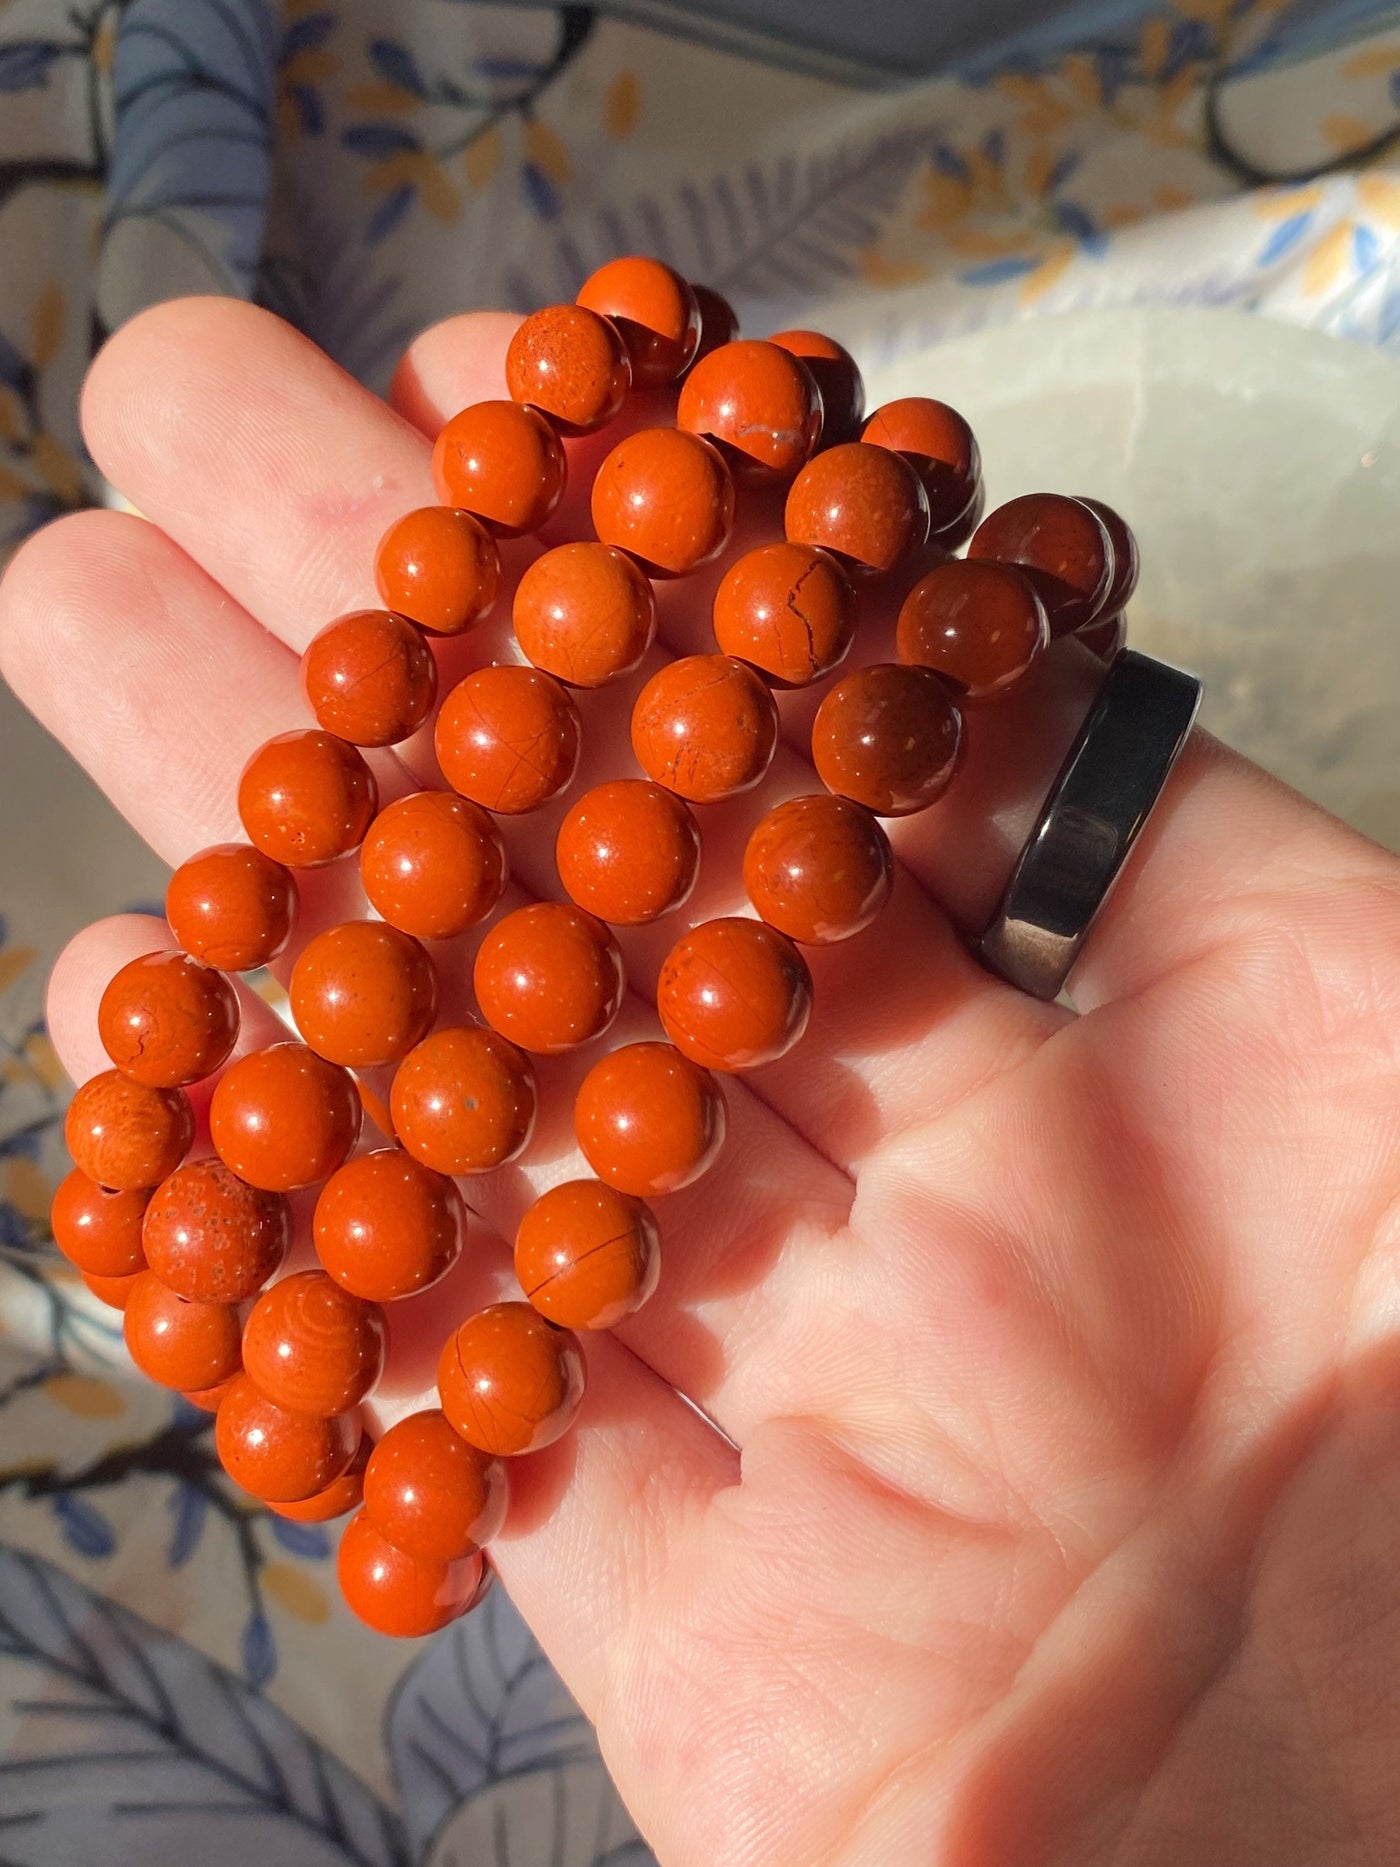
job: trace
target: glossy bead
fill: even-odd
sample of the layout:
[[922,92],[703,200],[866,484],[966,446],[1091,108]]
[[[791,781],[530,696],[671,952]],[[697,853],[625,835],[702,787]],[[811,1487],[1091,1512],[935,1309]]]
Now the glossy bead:
[[773,759],[779,722],[772,696],[764,683],[748,665],[725,655],[693,655],[665,664],[647,683],[634,704],[630,735],[635,755],[647,776],[692,802],[715,802],[749,790],[761,780]]
[[581,1150],[597,1178],[623,1193],[648,1199],[675,1192],[697,1181],[714,1162],[725,1140],[727,1117],[723,1092],[713,1076],[670,1044],[650,1041],[623,1046],[596,1062],[579,1087],[574,1108],[575,1133]]
[[529,666],[503,665],[480,668],[450,691],[438,716],[435,734],[436,755],[443,775],[456,792],[501,815],[532,811],[565,788],[574,775],[580,751],[580,725],[577,710],[566,690],[553,677]]
[[443,1175],[486,1173],[516,1158],[525,1148],[533,1131],[538,1104],[533,1066],[520,1050],[493,1030],[477,1027],[457,1027],[436,1031],[410,1053],[396,1072],[391,1093],[391,1111],[395,1131],[406,1150],[420,1163]]
[[566,482],[566,458],[557,433],[545,416],[514,401],[491,400],[474,404],[448,420],[435,443],[432,464],[437,495],[443,504],[463,509],[481,518],[493,531],[508,536],[532,532],[544,525],[560,502]]
[[428,1409],[409,1415],[387,1430],[373,1449],[366,1473],[364,1491],[366,1516],[395,1548],[422,1561],[447,1563],[465,1557],[497,1535],[504,1521],[508,1502],[508,1485],[504,1465],[470,1445],[454,1430],[440,1409]]
[[730,473],[717,449],[709,441],[675,428],[643,429],[619,442],[599,466],[590,495],[594,527],[601,541],[631,553],[656,574],[683,575],[716,556],[727,542],[734,518],[734,488]]
[[714,440],[730,451],[728,456],[737,466],[778,474],[792,474],[811,456],[822,432],[821,394],[805,364],[782,347],[758,340],[739,340],[719,348],[692,367],[678,396],[677,427]]
[[901,663],[933,669],[963,699],[978,701],[999,696],[1023,677],[1048,647],[1049,629],[1044,607],[1031,581],[1016,567],[984,560],[950,560],[929,572],[904,599],[897,624],[897,652]]
[[437,1632],[459,1617],[472,1605],[481,1585],[484,1558],[476,1553],[451,1564],[423,1562],[395,1548],[361,1510],[346,1526],[337,1549],[337,1579],[346,1604],[363,1623],[381,1635],[397,1638],[415,1638]]
[[843,346],[823,334],[803,329],[794,329],[773,334],[767,340],[801,359],[816,381],[824,406],[823,445],[828,446],[854,441],[858,435],[865,411],[865,394],[863,380],[855,360]]
[[803,1035],[811,1012],[811,975],[800,953],[790,940],[758,920],[723,918],[702,923],[678,940],[662,965],[657,988],[658,1012],[669,1039],[690,1059],[708,1070],[735,1071],[771,1062],[785,1055]]
[[226,972],[249,971],[267,964],[286,946],[297,906],[296,882],[286,867],[248,844],[230,843],[211,847],[190,858],[174,872],[166,894],[166,918],[179,945],[194,958]]
[[499,900],[507,875],[505,847],[499,829],[485,811],[469,800],[448,792],[422,791],[398,799],[379,813],[367,834],[360,853],[361,878],[369,901],[386,922],[417,939],[449,939],[487,918]]
[[785,507],[785,529],[789,541],[834,551],[856,571],[887,572],[923,545],[928,537],[928,504],[922,483],[901,455],[860,441],[831,448],[813,458],[794,479]]
[[451,636],[469,631],[488,614],[496,601],[500,578],[500,555],[493,536],[472,513],[458,507],[438,505],[415,509],[394,523],[385,534],[377,550],[375,571],[377,588],[386,606],[435,634]]
[[194,1135],[194,1116],[187,1096],[181,1089],[157,1089],[136,1083],[115,1069],[95,1076],[77,1090],[68,1107],[64,1131],[67,1150],[77,1167],[99,1185],[120,1192],[154,1187],[176,1169],[189,1147]]
[[143,1227],[144,1250],[149,1268],[174,1292],[192,1301],[237,1304],[255,1295],[282,1263],[291,1242],[292,1224],[289,1204],[281,1194],[249,1186],[217,1159],[202,1159],[181,1167],[156,1190],[146,1211]]
[[439,1361],[438,1380],[442,1410],[453,1428],[470,1444],[491,1455],[510,1456],[535,1451],[557,1440],[572,1424],[583,1398],[586,1369],[578,1339],[570,1332],[553,1326],[526,1302],[502,1302],[469,1316],[447,1339]]
[[320,1491],[303,1500],[287,1502],[268,1502],[271,1510],[278,1516],[295,1522],[318,1523],[332,1521],[359,1509],[363,1501],[364,1480],[371,1442],[363,1437],[360,1446],[349,1468]]
[[98,1032],[104,1048],[115,1066],[135,1081],[156,1088],[177,1088],[200,1080],[216,1071],[230,1056],[240,1025],[237,995],[223,974],[175,950],[143,955],[121,968],[105,988],[98,1006]]
[[1031,494],[1013,500],[990,513],[979,526],[968,547],[968,557],[1017,565],[1032,581],[1045,607],[1052,637],[1071,633],[1094,620],[1102,611],[1114,579],[1114,554],[1108,531],[1097,514],[1079,500],[1058,494]]
[[576,303],[614,322],[630,357],[632,384],[639,389],[658,388],[675,379],[692,360],[700,339],[700,310],[693,290],[685,280],[657,259],[625,256],[607,263],[590,275],[579,292]]
[[381,1376],[387,1344],[387,1327],[381,1306],[353,1295],[320,1269],[290,1275],[263,1292],[249,1312],[243,1335],[243,1369],[267,1398],[289,1411],[325,1418],[345,1413],[363,1400]]
[[562,885],[576,905],[600,919],[620,926],[648,923],[682,904],[690,896],[697,877],[701,850],[700,834],[692,813],[675,793],[647,780],[616,780],[597,786],[580,797],[562,820],[556,843],[556,865]]
[[186,1390],[181,1390],[182,1398],[197,1409],[212,1414],[216,1414],[220,1404],[234,1382],[242,1377],[240,1373],[235,1374],[207,1388]]
[[520,908],[502,918],[485,937],[476,959],[472,981],[482,1015],[498,1032],[527,1051],[554,1053],[574,1048],[601,1035],[617,1016],[626,982],[620,949],[606,924],[572,906],[548,901]]
[[131,1276],[147,1267],[141,1237],[143,1216],[151,1195],[145,1189],[110,1190],[75,1168],[59,1183],[51,1206],[51,1224],[54,1240],[60,1251],[81,1271],[98,1278],[115,1279]]
[[357,1413],[324,1418],[291,1411],[272,1402],[245,1373],[232,1383],[219,1406],[215,1424],[215,1448],[227,1474],[253,1496],[270,1503],[293,1503],[321,1494],[351,1467],[363,1437]]
[[270,1191],[286,1191],[324,1180],[346,1159],[358,1138],[363,1110],[353,1077],[303,1044],[288,1042],[242,1057],[227,1071],[214,1091],[209,1114],[211,1139],[221,1159],[243,1180]]
[[751,833],[744,856],[744,881],[751,903],[765,922],[803,944],[828,944],[847,939],[871,924],[889,899],[893,877],[892,856],[886,834],[866,809],[844,798],[823,794],[789,800],[768,813]]
[[343,923],[316,936],[302,951],[290,975],[289,994],[291,1011],[303,1039],[323,1057],[352,1069],[396,1064],[428,1033],[437,1008],[437,977],[431,961],[416,939],[382,922],[363,920]]
[[903,816],[924,809],[942,795],[956,772],[962,748],[962,723],[959,711],[941,677],[926,668],[877,663],[842,677],[827,691],[812,727],[812,756],[818,775],[829,790],[884,816]]
[[733,307],[723,295],[707,285],[690,282],[699,309],[701,323],[700,338],[689,368],[693,370],[700,360],[722,346],[735,340],[739,334],[739,319]]
[[609,1329],[640,1309],[653,1293],[660,1275],[660,1235],[653,1215],[643,1201],[594,1180],[582,1179],[558,1184],[546,1191],[527,1209],[516,1235],[514,1258],[517,1280],[534,1307],[557,1326],[580,1330]]
[[321,729],[283,733],[266,742],[245,766],[238,788],[238,814],[251,841],[266,855],[293,868],[322,866],[358,847],[375,813],[378,798],[375,780],[359,751],[344,740]]
[[593,432],[618,415],[631,383],[630,359],[617,328],[611,321],[582,306],[561,304],[542,309],[525,318],[510,341],[505,362],[506,384],[513,399],[545,412],[568,434]]
[[910,396],[887,403],[875,411],[862,429],[862,441],[899,452],[913,468],[925,487],[930,513],[930,536],[937,540],[953,530],[966,515],[976,496],[981,477],[981,453],[971,427],[960,413],[943,402],[924,396]]
[[119,1311],[124,1311],[129,1301],[131,1292],[142,1274],[138,1272],[120,1276],[110,1277],[82,1271],[81,1280],[88,1290],[105,1305]]
[[857,622],[857,600],[850,582],[834,557],[811,546],[777,541],[757,547],[736,560],[723,577],[714,598],[713,623],[717,644],[724,654],[748,663],[773,681],[788,688],[807,685],[833,670],[849,652]]
[[139,1370],[160,1385],[179,1390],[209,1388],[232,1377],[240,1367],[240,1329],[237,1311],[227,1304],[190,1301],[167,1288],[153,1272],[143,1272],[132,1286],[124,1314],[124,1336],[129,1353]]
[[436,696],[438,667],[421,631],[406,618],[387,610],[367,609],[346,614],[317,633],[302,657],[302,685],[320,727],[356,745],[380,747],[397,743],[411,736],[427,719]]
[[1126,522],[1116,510],[1100,500],[1079,495],[1079,503],[1086,506],[1099,518],[1107,533],[1113,550],[1114,571],[1108,592],[1101,602],[1100,615],[1110,617],[1123,610],[1136,591],[1140,570],[1140,558],[1136,537]]
[[386,1303],[432,1287],[453,1267],[462,1252],[466,1210],[452,1179],[429,1169],[402,1149],[388,1148],[361,1154],[338,1169],[321,1191],[314,1212],[313,1229],[317,1255],[326,1273],[353,1295],[371,1302]]
[[1106,664],[1111,663],[1126,645],[1127,637],[1127,618],[1121,611],[1101,619],[1078,633],[1075,638]]
[[519,647],[533,665],[576,687],[597,687],[637,668],[655,636],[655,604],[650,583],[630,557],[610,545],[580,540],[544,552],[525,572],[518,585],[513,606],[514,627]]

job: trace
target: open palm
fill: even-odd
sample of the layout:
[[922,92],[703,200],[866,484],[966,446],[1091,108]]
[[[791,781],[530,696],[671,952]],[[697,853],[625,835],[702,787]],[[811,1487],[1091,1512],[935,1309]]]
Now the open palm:
[[[517,1467],[513,1514],[494,1554],[507,1585],[587,1712],[632,1811],[667,1867],[1029,1867],[1029,1863],[1378,1862],[1400,1858],[1400,1792],[1394,1788],[1400,1603],[1400,865],[1210,744],[1194,742],[1072,983],[1078,1014],[1025,1000],[980,972],[955,929],[987,915],[1027,796],[1043,784],[1091,668],[1068,644],[1026,696],[973,720],[969,766],[946,804],[893,830],[903,868],[878,929],[813,957],[818,1006],[806,1042],[782,1063],[729,1086],[730,1143],[712,1177],[661,1205],[666,1269],[655,1301],[615,1337],[589,1340],[590,1394],[574,1436]],[[237,834],[235,778],[262,739],[306,721],[296,654],[329,618],[373,601],[372,551],[391,519],[432,497],[425,432],[464,402],[497,393],[509,319],[458,319],[422,337],[397,375],[393,412],[272,317],[242,305],[190,300],[139,318],[98,359],[84,407],[94,457],[140,512],[79,514],[30,541],[0,589],[4,673],[166,859]],[[439,1292],[398,1307],[381,1409],[395,1414],[423,1393],[450,1313],[490,1296],[531,1190],[578,1170],[567,1111],[585,1057],[543,1071],[546,1117],[527,1161],[468,1190],[482,1221],[469,1262]],[[54,1042],[78,1080],[97,1070],[96,997],[117,965],[167,936],[130,916],[87,931],[59,962],[49,1007]],[[690,917],[736,908],[741,838],[773,796],[813,788],[799,748],[808,703],[785,700],[789,741],[762,793],[706,814],[706,869]],[[585,698],[585,778],[624,770],[628,689]],[[552,817],[507,825],[518,893],[553,894]],[[671,653],[706,646],[708,578],[664,589],[662,635]],[[647,1028],[647,997],[672,924],[624,938],[635,993],[617,1032]],[[300,937],[356,908],[353,868],[309,876]],[[501,619],[441,649],[447,681],[504,649]],[[436,781],[426,744],[377,760],[384,790]],[[470,947],[440,950],[447,1009],[465,1012]],[[246,999],[244,1044],[273,1035],[272,1014]]]

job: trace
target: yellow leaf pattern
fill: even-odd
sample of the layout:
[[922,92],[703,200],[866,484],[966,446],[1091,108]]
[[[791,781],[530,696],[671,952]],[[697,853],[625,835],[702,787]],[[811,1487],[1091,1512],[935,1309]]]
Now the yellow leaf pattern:
[[262,1570],[262,1584],[266,1593],[286,1611],[301,1621],[312,1624],[324,1623],[330,1616],[330,1605],[322,1588],[298,1566],[278,1560],[268,1563]]
[[637,128],[642,116],[642,86],[637,74],[631,70],[625,70],[616,77],[606,93],[604,101],[604,121],[609,134],[616,140],[621,141],[631,136]]
[[36,1163],[21,1154],[7,1161],[4,1179],[4,1198],[26,1218],[40,1222],[47,1221],[52,1195],[52,1189],[48,1180]]
[[1364,147],[1372,138],[1372,128],[1364,121],[1354,116],[1341,114],[1324,117],[1321,126],[1322,136],[1338,154],[1346,154]]
[[475,190],[480,191],[487,187],[498,170],[502,153],[502,141],[499,129],[494,124],[489,126],[470,143],[464,153],[463,165],[468,183]]
[[96,1378],[74,1373],[51,1376],[44,1384],[43,1390],[47,1398],[74,1415],[88,1419],[107,1419],[119,1417],[125,1410],[126,1404],[121,1392],[110,1383]]
[[527,123],[525,133],[525,149],[527,156],[545,175],[558,184],[566,184],[572,176],[572,163],[567,149],[555,131],[544,122],[535,119]]
[[1346,263],[1353,235],[1353,225],[1349,219],[1344,219],[1331,229],[1312,249],[1303,268],[1302,281],[1304,290],[1312,295],[1323,292],[1339,277]]
[[65,298],[60,284],[51,281],[40,294],[34,310],[33,361],[36,368],[42,370],[48,367],[57,354],[62,340],[65,317]]
[[36,948],[29,946],[12,946],[0,950],[0,991],[5,990],[31,966],[38,957]]
[[1394,229],[1400,230],[1400,181],[1377,173],[1368,173],[1358,177],[1357,190],[1359,200],[1369,216]]

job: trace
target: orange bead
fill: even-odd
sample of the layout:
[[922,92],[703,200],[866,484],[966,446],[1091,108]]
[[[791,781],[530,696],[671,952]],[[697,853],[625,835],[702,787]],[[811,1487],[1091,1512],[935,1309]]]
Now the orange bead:
[[728,540],[734,517],[734,481],[717,449],[710,442],[675,428],[643,429],[619,442],[598,469],[591,492],[591,513],[599,539],[631,553],[655,574],[683,575],[718,555]]
[[415,509],[394,523],[383,537],[377,550],[375,572],[377,589],[386,606],[432,633],[451,636],[469,631],[489,613],[496,601],[500,578],[500,553],[490,533],[470,511],[442,505]]
[[503,1302],[486,1308],[462,1323],[447,1339],[439,1361],[438,1381],[442,1410],[453,1428],[470,1444],[493,1456],[510,1456],[535,1451],[557,1440],[574,1423],[585,1389],[585,1363],[576,1335],[552,1325],[526,1302]]
[[466,799],[449,793],[424,791],[400,798],[378,813],[360,853],[361,878],[369,901],[387,923],[418,939],[449,939],[483,920],[496,906],[505,885],[508,864],[500,831],[484,810]]
[[478,1552],[451,1564],[425,1563],[394,1548],[361,1510],[346,1526],[337,1549],[337,1576],[344,1599],[353,1613],[372,1630],[388,1637],[414,1638],[434,1633],[461,1616],[474,1602],[481,1587],[484,1559]]
[[1108,618],[1123,610],[1135,592],[1139,578],[1140,560],[1136,538],[1127,523],[1115,509],[1095,498],[1079,495],[1079,503],[1085,506],[1099,518],[1107,533],[1113,550],[1114,574],[1108,591],[1101,604],[1100,614]]
[[868,811],[844,798],[823,794],[792,799],[769,812],[751,834],[744,856],[744,882],[752,904],[763,920],[789,937],[807,944],[827,944],[849,938],[871,923],[890,898],[894,868],[887,836]]
[[344,615],[316,634],[301,658],[304,691],[320,727],[354,744],[375,747],[395,744],[411,736],[428,719],[437,691],[437,665],[421,631],[404,617],[387,610],[366,609]]
[[929,526],[928,503],[922,483],[902,455],[858,441],[828,449],[809,462],[793,482],[785,506],[785,529],[789,541],[832,550],[857,571],[888,572],[926,542]]
[[739,340],[715,350],[691,369],[680,392],[676,417],[678,428],[712,439],[728,450],[726,456],[735,466],[778,474],[794,473],[812,454],[823,430],[821,394],[805,364],[781,346],[757,340]]
[[363,1438],[358,1414],[350,1413],[328,1418],[293,1412],[269,1400],[246,1374],[236,1378],[220,1403],[215,1424],[215,1448],[227,1474],[259,1500],[279,1504],[303,1501],[323,1493],[351,1467]]
[[575,1101],[575,1129],[581,1151],[599,1179],[622,1192],[646,1199],[674,1192],[697,1181],[715,1161],[726,1136],[726,1105],[722,1089],[712,1076],[669,1043],[643,1042],[621,1047],[596,1063],[582,1082]]
[[346,1413],[364,1399],[381,1376],[387,1344],[387,1328],[381,1306],[351,1294],[320,1269],[292,1274],[262,1293],[248,1315],[243,1338],[243,1370],[269,1400],[291,1411],[323,1418]]
[[358,1138],[363,1110],[354,1080],[343,1068],[320,1057],[305,1045],[288,1042],[248,1055],[234,1064],[216,1086],[209,1113],[211,1139],[220,1157],[242,1180],[271,1191],[285,1191],[322,1181],[343,1163]]
[[876,664],[843,677],[828,690],[813,722],[811,746],[817,773],[829,790],[884,816],[902,816],[922,810],[942,796],[956,772],[962,751],[961,713],[939,676],[926,668]]
[[821,394],[824,409],[823,444],[829,446],[856,440],[864,416],[865,396],[863,380],[855,360],[843,346],[823,334],[803,329],[794,329],[773,334],[768,341],[801,359],[812,375]]
[[488,1172],[516,1158],[528,1144],[536,1119],[537,1093],[533,1068],[525,1055],[495,1031],[475,1026],[436,1031],[407,1056],[395,1075],[391,1095],[392,1121],[402,1145],[418,1162],[442,1174],[461,1175]]
[[117,1068],[137,1082],[156,1088],[177,1088],[209,1076],[228,1059],[237,1036],[240,1019],[237,995],[223,974],[176,950],[144,954],[121,968],[105,988],[98,1006],[98,1028],[103,1047]]
[[350,1068],[368,1068],[396,1063],[425,1036],[437,1014],[437,975],[424,949],[411,936],[379,921],[350,921],[324,931],[309,942],[296,961],[289,982],[290,1008],[302,1037],[321,1056]]
[[836,560],[827,553],[806,545],[778,542],[757,547],[736,560],[724,576],[714,598],[713,625],[721,652],[751,665],[773,681],[789,688],[807,685],[833,670],[845,657],[853,642],[857,620],[856,593]]
[[701,850],[700,834],[693,815],[678,795],[646,780],[618,780],[595,787],[577,800],[562,821],[556,844],[556,864],[562,884],[576,905],[598,918],[621,926],[648,923],[682,904],[690,896],[697,877]]
[[722,294],[707,285],[692,282],[691,288],[695,295],[700,314],[701,330],[699,342],[689,368],[693,369],[700,360],[722,346],[735,340],[739,334],[739,320],[734,308]]
[[566,433],[579,434],[594,431],[617,416],[632,382],[628,354],[615,324],[582,306],[561,304],[542,309],[525,318],[509,344],[505,362],[506,385],[515,401],[535,407],[551,417]]
[[751,789],[766,774],[776,747],[778,728],[777,709],[766,686],[748,665],[724,655],[692,655],[669,663],[650,678],[635,703],[631,724],[632,749],[647,776],[693,802],[713,803]]
[[660,1240],[655,1218],[643,1201],[594,1180],[582,1179],[555,1185],[539,1197],[526,1211],[517,1234],[514,1255],[516,1276],[525,1294],[540,1313],[559,1326],[581,1330],[608,1330],[641,1308],[653,1293],[660,1275]]
[[656,389],[674,380],[691,361],[700,340],[700,310],[693,290],[685,280],[659,260],[643,257],[621,257],[603,265],[587,278],[576,299],[578,304],[614,322],[630,357],[632,384],[639,389]]
[[448,1563],[469,1555],[497,1535],[504,1521],[508,1502],[508,1485],[504,1465],[469,1445],[452,1427],[439,1409],[426,1409],[403,1418],[380,1438],[371,1455],[365,1479],[365,1513],[379,1532],[398,1550],[421,1561]]
[[1016,565],[1029,578],[1045,606],[1051,634],[1055,638],[1084,628],[1102,615],[1115,579],[1116,567],[1113,545],[1103,519],[1085,503],[1067,496],[1049,493],[1024,495],[994,510],[981,522],[968,547],[968,558]]
[[462,1252],[466,1212],[453,1180],[427,1168],[402,1149],[392,1148],[363,1153],[342,1166],[323,1187],[315,1208],[313,1227],[317,1254],[325,1271],[345,1290],[367,1301],[386,1303],[431,1287],[453,1267]]
[[655,633],[655,606],[651,584],[627,554],[602,543],[583,541],[561,545],[544,553],[526,570],[517,588],[513,610],[515,633],[522,652],[538,668],[576,687],[598,687],[638,667]]
[[194,1117],[188,1098],[181,1089],[158,1089],[136,1083],[114,1069],[94,1077],[77,1090],[67,1110],[64,1133],[67,1150],[77,1167],[99,1185],[119,1192],[155,1187],[179,1165],[194,1136]]
[[167,1288],[153,1272],[146,1271],[135,1280],[125,1307],[124,1334],[128,1350],[137,1368],[158,1384],[178,1390],[199,1390],[215,1386],[237,1373],[240,1365],[240,1328],[237,1310],[228,1304],[190,1301]]
[[143,1273],[139,1272],[111,1278],[82,1271],[81,1280],[91,1293],[107,1306],[119,1311],[124,1311],[130,1299],[131,1292]]
[[438,436],[431,462],[439,501],[477,515],[495,532],[509,536],[532,532],[544,525],[558,505],[566,484],[566,461],[560,438],[545,416],[512,400],[487,400],[468,407],[448,421]]
[[190,858],[175,871],[168,888],[165,905],[167,919],[179,945],[195,959],[226,972],[249,971],[267,964],[286,946],[297,907],[297,885],[287,868],[248,844],[230,843],[213,846]]
[[481,668],[459,683],[448,695],[439,714],[435,734],[436,755],[446,781],[461,795],[500,814],[520,814],[537,808],[566,787],[576,771],[580,747],[580,720],[572,699],[557,680],[533,667],[505,665]]
[[236,1373],[227,1379],[207,1388],[192,1390],[182,1390],[182,1398],[191,1405],[202,1411],[215,1415],[223,1399],[233,1384],[241,1375]]
[[978,701],[999,696],[1024,677],[1049,645],[1049,628],[1043,604],[1030,580],[1016,567],[983,560],[952,560],[933,569],[912,588],[899,611],[896,650],[902,663],[933,669],[963,699]]
[[662,965],[657,988],[658,1013],[669,1038],[689,1059],[707,1069],[735,1071],[774,1061],[787,1053],[803,1035],[811,1012],[811,976],[801,954],[788,938],[759,921],[725,917],[700,924],[677,942]]
[[497,1031],[529,1052],[556,1053],[589,1042],[608,1028],[620,1008],[625,982],[621,951],[606,924],[570,905],[544,901],[518,909],[502,918],[485,937],[476,959],[472,981],[482,1015]]
[[250,759],[241,776],[238,793],[238,812],[250,840],[266,855],[293,868],[322,866],[358,847],[374,815],[378,798],[375,780],[359,751],[347,742],[322,730],[287,732],[267,741]]
[[237,1304],[255,1295],[283,1262],[292,1238],[291,1211],[283,1195],[248,1185],[217,1159],[202,1159],[179,1168],[153,1194],[143,1222],[143,1241],[148,1267],[172,1290],[191,1301]]
[[980,450],[970,425],[959,412],[939,400],[913,395],[893,401],[877,409],[863,428],[861,440],[901,453],[924,484],[930,512],[930,537],[951,547],[971,534],[959,531],[976,498],[981,476]]
[[51,1227],[57,1248],[81,1271],[104,1280],[129,1277],[146,1268],[141,1236],[143,1216],[151,1195],[146,1189],[111,1190],[98,1184],[76,1168],[58,1186],[51,1206]]
[[349,1468],[320,1491],[303,1500],[288,1502],[268,1502],[269,1508],[278,1516],[295,1522],[318,1523],[332,1521],[359,1509],[363,1501],[364,1478],[372,1442],[363,1437],[359,1448]]

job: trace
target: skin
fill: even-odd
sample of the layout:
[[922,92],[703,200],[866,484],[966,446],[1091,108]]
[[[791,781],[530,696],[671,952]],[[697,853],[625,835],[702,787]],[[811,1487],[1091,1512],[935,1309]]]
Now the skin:
[[[1047,657],[1026,700],[988,711],[947,801],[892,828],[900,872],[874,964],[863,939],[812,953],[819,1009],[802,1047],[730,1098],[730,1151],[712,1178],[664,1203],[667,1273],[655,1300],[615,1336],[588,1340],[589,1392],[576,1433],[519,1470],[497,1559],[504,1581],[591,1718],[627,1801],[666,1867],[1180,1867],[1351,1867],[1400,1855],[1393,1761],[1400,1738],[1400,1351],[1400,864],[1206,740],[1190,748],[1073,980],[1075,1011],[1030,1003],[978,971],[955,930],[982,922],[1092,675],[1069,644]],[[17,690],[168,859],[236,833],[234,782],[248,750],[298,718],[296,653],[324,619],[371,601],[374,545],[395,514],[431,498],[427,433],[465,401],[497,393],[510,319],[461,319],[418,340],[385,407],[261,310],[198,300],[152,311],[123,329],[94,368],[83,411],[94,458],[148,520],[101,511],[59,521],[20,551],[0,592],[0,654]],[[157,930],[130,917],[88,930],[60,960],[49,1006],[53,1040],[78,1080],[101,1068],[94,1014],[102,983]],[[781,752],[763,792],[716,810],[696,911],[731,912],[744,820],[813,781],[795,752]],[[534,1171],[525,1164],[479,1195],[481,1236],[429,1303],[487,1301]],[[438,1340],[399,1304],[383,1409],[425,1404]],[[711,580],[665,590],[661,634],[672,653],[702,650]],[[515,902],[548,889],[553,816],[509,831]],[[674,928],[624,930],[629,977],[646,989]],[[593,749],[618,770],[631,687]],[[545,1106],[570,1094],[587,1054],[549,1067]],[[245,997],[243,1044],[268,1041],[272,1021]],[[343,880],[312,874],[308,925]],[[414,747],[375,766],[411,783]],[[208,473],[199,436],[222,435],[219,473]],[[676,1398],[670,1382],[697,1398],[727,1440]],[[794,739],[810,717],[796,694],[783,719]],[[645,1034],[632,1000],[613,1041]],[[112,639],[124,642],[121,685],[109,680]]]

